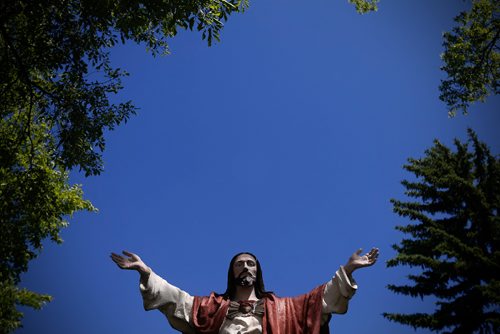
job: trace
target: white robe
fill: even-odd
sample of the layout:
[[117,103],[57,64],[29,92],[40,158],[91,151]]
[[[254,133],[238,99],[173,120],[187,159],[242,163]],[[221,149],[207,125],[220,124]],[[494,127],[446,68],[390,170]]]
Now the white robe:
[[[190,295],[186,292],[172,285],[162,278],[153,272],[149,276],[148,281],[144,284],[140,283],[140,289],[143,299],[143,303],[145,310],[158,309],[165,315],[173,328],[184,333],[195,333],[192,327],[191,313],[194,297]],[[347,310],[349,301],[355,293],[357,289],[357,285],[352,276],[347,274],[342,266],[341,266],[332,279],[326,283],[324,290],[322,310],[322,323],[326,322],[331,313],[344,314]],[[237,316],[233,319],[225,318],[219,332],[221,334],[262,334],[262,318],[257,316]]]

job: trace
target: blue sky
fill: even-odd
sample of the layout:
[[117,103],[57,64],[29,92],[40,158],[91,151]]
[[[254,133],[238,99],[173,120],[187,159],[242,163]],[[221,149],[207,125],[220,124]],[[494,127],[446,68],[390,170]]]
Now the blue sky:
[[346,315],[332,317],[331,333],[415,333],[414,329],[386,321],[381,312],[423,312],[432,310],[432,303],[395,295],[386,289],[387,284],[404,283],[409,268],[386,268],[385,262],[396,254],[390,247],[404,236],[393,227],[408,222],[392,213],[391,198],[404,198],[400,180],[410,177],[402,168],[408,157],[420,158],[436,138],[450,146],[454,138],[466,139],[466,129],[471,126],[496,154],[500,151],[497,129],[500,119],[498,98],[473,106],[469,115],[448,118],[445,105],[439,101],[438,83],[445,77],[441,71],[442,33],[453,26],[453,18],[465,5],[459,0],[423,1],[382,0],[378,13],[359,16],[347,1],[254,1],[246,13],[232,16],[224,29],[221,42],[209,49],[197,33],[184,32],[171,41],[171,56],[153,59],[141,46],[127,45],[112,50],[113,63],[131,72],[119,97],[133,100],[140,109],[137,116],[107,135],[104,174],[89,179],[74,173],[73,182],[82,183],[86,198],[99,208],[99,214],[76,214],[62,234],[65,242],[60,246],[47,243],[41,256],[31,263],[30,271],[23,277],[23,286],[55,297],[41,312],[27,310],[23,328],[16,333],[174,333],[160,312],[144,312],[138,288],[138,274],[119,270],[107,256],[125,249],[138,253],[159,275],[194,295],[207,295],[211,290],[224,291],[228,261],[237,251],[255,252],[262,264],[266,288],[282,296],[301,294],[328,280],[357,248],[380,247],[381,255],[377,265],[354,273],[360,287]]

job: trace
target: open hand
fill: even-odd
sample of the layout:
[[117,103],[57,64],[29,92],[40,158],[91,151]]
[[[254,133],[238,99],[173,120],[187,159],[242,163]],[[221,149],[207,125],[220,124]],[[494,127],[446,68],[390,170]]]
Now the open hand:
[[140,258],[139,256],[133,253],[126,251],[121,252],[128,257],[124,257],[120,255],[115,253],[111,253],[111,258],[121,269],[130,270],[137,270],[141,274],[150,274],[151,270]]
[[373,248],[367,253],[363,255],[359,255],[363,252],[361,248],[356,251],[356,252],[352,254],[344,268],[349,275],[355,270],[360,268],[365,267],[371,266],[376,263],[379,255],[379,248]]

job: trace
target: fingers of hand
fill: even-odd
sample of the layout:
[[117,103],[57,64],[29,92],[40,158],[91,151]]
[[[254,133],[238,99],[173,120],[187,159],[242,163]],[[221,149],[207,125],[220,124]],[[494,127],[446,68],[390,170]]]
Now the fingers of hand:
[[118,262],[124,259],[123,258],[123,257],[117,254],[113,253],[111,253],[111,257],[114,262]]
[[111,254],[111,258],[120,268],[124,269],[128,269],[130,266],[130,261],[120,255],[113,253]]
[[367,257],[370,264],[374,264],[377,260],[379,255],[379,251],[378,248],[372,248],[370,252],[366,254]]
[[123,250],[122,253],[127,256],[131,257],[135,256],[135,254],[125,250]]
[[123,254],[129,256],[132,260],[136,261],[140,260],[139,256],[131,252],[127,251],[123,250],[125,251],[122,251]]

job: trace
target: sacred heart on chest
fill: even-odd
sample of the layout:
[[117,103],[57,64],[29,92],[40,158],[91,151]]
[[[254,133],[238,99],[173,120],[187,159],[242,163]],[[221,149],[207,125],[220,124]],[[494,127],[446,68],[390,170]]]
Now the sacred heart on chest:
[[246,314],[252,311],[253,307],[252,305],[245,303],[241,303],[239,307],[239,311],[244,314]]

